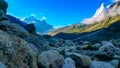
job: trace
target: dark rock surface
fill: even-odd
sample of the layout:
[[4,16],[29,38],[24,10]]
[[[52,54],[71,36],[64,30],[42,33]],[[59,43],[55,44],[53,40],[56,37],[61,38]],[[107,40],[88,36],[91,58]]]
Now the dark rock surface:
[[3,12],[6,13],[7,11],[8,5],[5,0],[0,0],[0,10],[1,8]]

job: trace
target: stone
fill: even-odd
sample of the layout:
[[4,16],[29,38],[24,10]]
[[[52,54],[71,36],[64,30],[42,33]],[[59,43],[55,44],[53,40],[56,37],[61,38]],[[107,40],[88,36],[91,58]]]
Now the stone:
[[115,49],[116,47],[110,42],[106,41],[102,41],[102,45],[99,49],[99,51],[105,52],[109,55],[113,55],[115,53]]
[[38,51],[41,52],[45,50],[49,50],[50,48],[49,44],[41,35],[34,33],[32,34],[28,32],[28,31],[18,24],[14,23],[11,23],[7,20],[2,20],[4,21],[0,21],[0,29],[12,35],[16,35],[16,36],[21,38],[25,40],[29,43],[34,45],[35,47],[35,49],[36,47]]
[[0,9],[0,21],[4,20],[8,20],[8,19],[3,11],[3,10]]
[[116,59],[120,59],[120,56],[118,55],[114,55],[113,58]]
[[95,53],[97,54],[93,54],[94,58],[101,61],[108,61],[112,60],[112,57],[114,56],[109,55],[104,52],[102,52],[98,51],[98,52]]
[[57,52],[58,51],[52,50],[48,50],[50,51],[45,51],[40,54],[38,60],[39,64],[42,65],[47,68],[61,68],[64,64],[64,57]]
[[81,54],[73,53],[72,53],[69,55],[70,57],[71,58],[75,61],[76,67],[84,67],[82,65]]
[[99,49],[102,45],[99,43],[95,43],[97,44],[94,44],[91,46],[97,49]]
[[50,38],[49,41],[50,46],[57,47],[59,47],[59,40],[56,38]]
[[11,23],[7,20],[3,20],[5,21],[0,21],[0,29],[12,35],[15,35],[19,37],[24,38],[28,37],[30,35],[27,30],[26,30],[22,27],[20,25],[13,23]]
[[1,62],[5,63],[6,67],[11,68],[37,68],[37,60],[36,56],[37,57],[36,53],[34,53],[34,52],[30,46],[29,43],[28,43],[24,40],[19,37],[18,37],[14,35],[8,34],[8,33],[1,30],[0,31],[0,58]]
[[91,51],[96,50],[97,50],[99,49],[91,45],[84,45],[80,47],[82,48],[80,49],[87,50],[93,50]]
[[102,45],[99,43],[94,44],[93,45],[91,44],[83,45],[80,47],[84,50],[93,50],[91,51],[96,50],[98,50]]
[[117,40],[113,40],[112,42],[116,47],[120,47],[120,39],[115,39]]
[[49,39],[49,42],[50,46],[57,47],[63,46],[62,45],[64,42],[64,40],[59,38],[53,37]]
[[65,61],[65,63],[62,68],[76,68],[75,63],[71,58],[66,58]]
[[35,25],[33,24],[28,24],[23,27],[30,33],[36,33]]
[[7,68],[1,61],[0,63],[0,68]]
[[111,64],[112,65],[116,68],[118,68],[119,64],[119,60],[114,60],[110,61]]
[[85,41],[81,44],[86,45],[92,44],[88,41]]
[[100,61],[93,61],[90,66],[90,68],[116,68],[114,67],[109,63]]
[[7,11],[8,5],[6,1],[4,0],[0,0],[0,10],[1,8],[3,12],[6,13]]
[[65,40],[66,45],[69,46],[75,46],[75,42],[74,44],[72,40]]
[[49,44],[48,40],[47,42],[45,38],[38,34],[32,34],[25,38],[26,41],[32,44],[36,47],[39,52],[40,53],[44,51],[50,50],[51,48],[49,45]]
[[91,58],[87,56],[83,55],[82,54],[81,59],[83,67],[89,67],[92,62]]
[[102,51],[104,51],[107,47],[109,49],[114,48],[114,45],[110,42],[106,41],[102,41],[102,46],[98,49]]
[[120,55],[120,48],[117,47],[115,50],[115,54]]
[[39,53],[38,49],[35,47],[36,46],[30,43],[28,43],[31,48],[32,49],[34,53],[38,55]]
[[5,21],[0,21],[0,29],[12,35],[15,35],[25,40],[29,43],[33,44],[37,49],[40,53],[41,52],[45,50],[49,50],[50,48],[49,43],[40,35],[35,33],[31,34],[21,26],[19,24],[11,23],[7,20],[3,20]]
[[85,55],[77,54],[78,53],[73,53],[69,55],[71,56],[70,57],[74,60],[77,67],[89,67],[92,62],[91,58]]

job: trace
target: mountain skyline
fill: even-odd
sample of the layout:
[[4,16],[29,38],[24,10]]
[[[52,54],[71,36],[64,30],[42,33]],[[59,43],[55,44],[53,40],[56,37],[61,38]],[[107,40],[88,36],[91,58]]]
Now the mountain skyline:
[[[39,20],[42,19],[46,19],[47,22],[55,27],[68,26],[66,25],[82,22],[83,19],[88,18],[89,18],[94,15],[96,10],[99,8],[102,3],[104,3],[106,7],[107,6],[110,4],[111,4],[112,1],[108,0],[97,0],[93,2],[90,0],[86,1],[82,1],[76,0],[75,1],[71,0],[55,0],[47,1],[49,0],[43,1],[45,0],[40,0],[39,2],[36,0],[32,1],[32,0],[28,2],[27,0],[13,0],[15,1],[5,0],[9,3],[8,14],[10,14],[17,17],[21,18],[21,19],[29,17],[31,15],[35,15]],[[19,1],[19,4],[16,5],[16,3],[18,3]],[[13,5],[15,7],[13,8]],[[15,9],[16,10],[12,10],[14,9]],[[36,4],[33,4],[34,3]]]
[[50,31],[54,29],[52,25],[48,24],[48,21],[47,23],[44,17],[40,20],[38,19],[33,15],[29,17],[24,19],[23,21],[27,23],[28,24],[32,24],[32,22],[35,26],[36,32],[42,35],[44,34],[48,34]]
[[86,33],[84,32],[89,33],[91,33],[89,32],[95,31],[100,29],[109,27],[110,25],[120,20],[120,15],[119,17],[120,13],[119,10],[120,12],[120,1],[116,2],[114,2],[114,3],[106,7],[105,8],[104,3],[102,4],[101,5],[96,11],[96,13],[90,18],[88,18],[84,19],[82,23],[73,24],[62,28],[59,28],[49,34],[53,36],[58,34],[59,35],[61,33]]

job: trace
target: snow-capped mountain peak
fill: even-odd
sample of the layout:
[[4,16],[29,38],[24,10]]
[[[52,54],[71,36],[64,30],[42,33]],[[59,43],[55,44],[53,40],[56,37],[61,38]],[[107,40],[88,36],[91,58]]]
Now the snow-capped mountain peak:
[[103,13],[105,9],[104,4],[103,2],[100,7],[101,8],[98,8],[93,17],[99,17],[97,16],[101,15],[102,11]]
[[46,17],[44,16],[40,19],[41,21],[46,20]]
[[46,22],[46,17],[43,16],[41,21],[41,19],[37,19],[36,16],[33,15],[29,17],[24,19],[24,21],[28,23],[28,24],[33,23],[35,26],[37,32],[41,34],[45,34],[49,33],[49,31],[53,29],[53,26],[47,23],[49,22]]
[[29,17],[24,19],[24,21],[26,21],[28,23],[36,23],[34,22],[38,21],[36,17],[32,15]]

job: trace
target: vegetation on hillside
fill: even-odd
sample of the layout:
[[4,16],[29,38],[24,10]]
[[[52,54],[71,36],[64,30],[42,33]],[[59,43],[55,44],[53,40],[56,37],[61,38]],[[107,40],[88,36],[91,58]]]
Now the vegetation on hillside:
[[77,24],[69,26],[62,28],[56,30],[50,33],[50,35],[55,35],[62,32],[63,33],[82,33],[95,31],[103,28],[107,28],[108,27],[114,23],[117,23],[115,22],[120,21],[120,16],[119,15],[115,17],[107,17],[104,21],[98,22],[91,24],[87,25],[83,24]]

